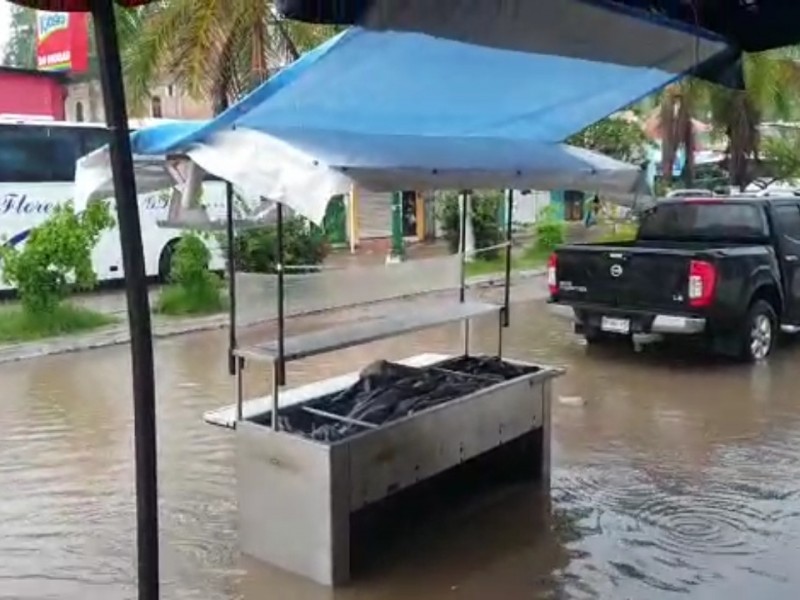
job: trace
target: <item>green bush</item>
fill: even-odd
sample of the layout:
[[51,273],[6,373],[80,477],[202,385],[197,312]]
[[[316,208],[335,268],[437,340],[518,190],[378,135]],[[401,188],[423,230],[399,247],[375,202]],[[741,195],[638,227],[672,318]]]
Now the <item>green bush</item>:
[[[504,200],[502,191],[473,192],[471,203],[472,224],[476,250],[492,247],[500,243],[504,237],[501,220],[501,208]],[[455,192],[450,192],[439,198],[437,205],[437,215],[442,227],[443,233],[451,252],[455,253],[459,252],[460,238],[460,201],[459,194]],[[495,260],[500,254],[499,249],[478,253],[481,260]]]
[[566,225],[558,216],[553,206],[548,206],[540,211],[534,227],[536,239],[535,244],[535,249],[539,252],[551,252],[565,241]]
[[90,290],[96,286],[97,278],[92,265],[92,252],[103,232],[115,225],[107,203],[91,202],[85,211],[76,214],[71,201],[55,208],[51,216],[43,223],[32,230],[24,245],[20,248],[3,244],[0,249],[4,282],[17,288],[23,309],[28,315],[40,318],[54,314],[59,305],[73,289]]
[[17,307],[0,309],[0,342],[18,342],[51,337],[95,329],[118,322],[115,317],[65,303],[60,303],[52,311],[41,314],[32,314],[26,310]]
[[628,221],[624,222],[603,224],[606,229],[600,236],[597,241],[601,243],[629,242],[635,240],[638,232],[638,223]]
[[[284,220],[284,264],[291,266],[310,266],[322,264],[328,252],[328,243],[322,230],[299,216]],[[237,234],[234,241],[234,247],[237,266],[237,270],[246,272],[267,273],[274,273],[277,260],[277,238],[275,226],[269,225],[261,228],[249,229]]]
[[198,234],[188,233],[183,236],[175,248],[170,275],[171,284],[165,288],[159,296],[158,307],[159,312],[170,315],[208,314],[221,311],[224,306],[220,292],[221,282],[217,275],[209,271],[211,254],[202,238]]

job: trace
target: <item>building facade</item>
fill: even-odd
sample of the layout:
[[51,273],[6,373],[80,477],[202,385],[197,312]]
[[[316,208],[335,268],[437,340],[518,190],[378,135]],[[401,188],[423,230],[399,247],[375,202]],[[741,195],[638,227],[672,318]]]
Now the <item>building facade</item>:
[[15,116],[35,118],[43,118],[55,120],[65,120],[65,100],[67,95],[64,76],[54,73],[8,67],[0,67],[0,116]]
[[[182,87],[176,84],[161,84],[153,87],[149,100],[144,112],[135,116],[139,117],[163,119],[204,119],[213,117],[213,108],[211,102],[195,100],[188,95]],[[103,107],[101,86],[99,81],[95,80],[68,81],[65,85],[65,120],[80,122],[105,122],[105,113]]]

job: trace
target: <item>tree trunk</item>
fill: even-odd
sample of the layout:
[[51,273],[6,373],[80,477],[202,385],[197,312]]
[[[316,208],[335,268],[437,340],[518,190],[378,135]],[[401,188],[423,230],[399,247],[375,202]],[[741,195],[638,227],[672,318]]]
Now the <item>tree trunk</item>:
[[695,147],[696,149],[694,126],[692,116],[692,104],[690,95],[687,90],[681,97],[676,126],[678,133],[678,138],[685,151],[685,161],[682,174],[682,177],[685,187],[690,188],[694,186],[695,176]]
[[675,132],[675,97],[671,90],[667,90],[661,104],[660,117],[660,124],[662,143],[662,160],[661,169],[662,179],[666,188],[671,185],[677,147],[677,142]]

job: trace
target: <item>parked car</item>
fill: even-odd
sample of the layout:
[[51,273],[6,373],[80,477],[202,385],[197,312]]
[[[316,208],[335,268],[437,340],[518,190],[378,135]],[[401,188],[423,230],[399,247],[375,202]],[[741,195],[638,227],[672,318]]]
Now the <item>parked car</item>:
[[793,196],[775,197],[718,197],[665,199],[643,214],[636,239],[628,243],[564,245],[553,254],[548,265],[549,302],[570,308],[576,332],[583,335],[590,344],[621,338],[683,336],[701,339],[714,351],[752,362],[766,359],[773,350],[779,331],[800,332],[800,198]]

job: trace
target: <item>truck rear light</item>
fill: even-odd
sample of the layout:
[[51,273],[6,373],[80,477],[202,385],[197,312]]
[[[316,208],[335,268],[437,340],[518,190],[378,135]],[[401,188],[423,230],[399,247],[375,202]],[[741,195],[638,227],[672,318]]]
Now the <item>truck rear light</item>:
[[713,300],[714,296],[717,276],[716,267],[712,263],[705,261],[694,261],[690,261],[688,292],[689,303],[691,307],[700,308],[709,306]]
[[550,295],[555,296],[558,291],[557,268],[557,255],[554,253],[549,257],[547,271],[547,281]]

